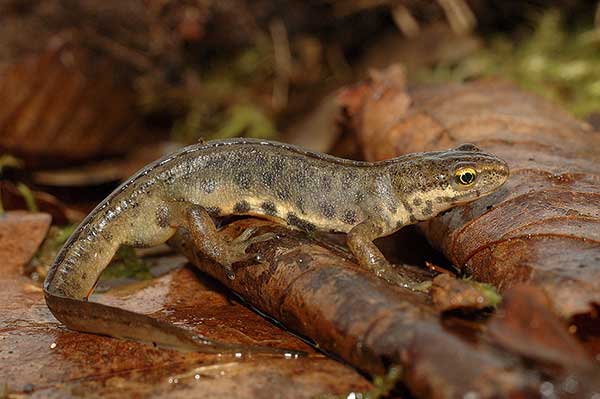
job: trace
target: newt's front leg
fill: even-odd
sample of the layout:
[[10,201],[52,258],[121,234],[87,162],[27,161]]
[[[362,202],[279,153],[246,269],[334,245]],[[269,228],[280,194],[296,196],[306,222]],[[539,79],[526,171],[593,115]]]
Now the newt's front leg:
[[412,288],[408,282],[398,273],[373,242],[376,239],[390,234],[394,231],[388,231],[382,227],[385,223],[378,223],[377,221],[367,220],[353,227],[349,232],[347,238],[347,242],[348,246],[360,265],[372,272],[378,277],[382,278],[388,282],[394,284],[408,288]]
[[232,266],[234,263],[248,260],[259,260],[256,254],[247,254],[246,251],[249,246],[255,243],[271,239],[276,235],[268,233],[255,237],[250,237],[257,230],[253,228],[246,229],[241,235],[232,240],[227,240],[218,231],[211,217],[203,207],[196,205],[190,205],[185,214],[185,221],[184,225],[189,232],[194,243],[196,249],[213,260],[222,265],[227,275],[230,279],[234,279],[234,272]]

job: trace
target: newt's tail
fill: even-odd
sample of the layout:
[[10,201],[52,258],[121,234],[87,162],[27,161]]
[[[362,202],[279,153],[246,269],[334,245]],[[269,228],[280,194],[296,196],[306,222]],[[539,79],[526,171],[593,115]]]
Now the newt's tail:
[[100,240],[100,235],[89,233],[83,235],[81,226],[70,238],[58,255],[44,283],[44,292],[47,305],[55,317],[69,328],[74,330],[145,342],[158,346],[187,351],[193,351],[209,353],[238,354],[246,355],[257,354],[292,357],[304,355],[304,352],[268,347],[216,342],[184,328],[155,319],[149,316],[86,300],[92,292],[101,273],[110,262],[119,245]]
[[[262,354],[288,357],[305,354],[297,351],[267,347],[216,342],[185,329],[148,316],[102,304],[88,301],[100,275],[112,259],[124,237],[124,228],[114,221],[107,223],[111,217],[108,211],[100,213],[109,204],[110,197],[104,201],[84,220],[67,241],[57,256],[44,283],[44,290],[46,302],[53,315],[70,329],[151,343],[158,346],[167,347],[184,351],[194,351],[212,353],[223,353]],[[137,207],[138,217],[146,215]],[[135,218],[130,214],[129,219]]]
[[217,342],[175,325],[141,314],[99,303],[65,297],[53,294],[44,290],[47,305],[55,317],[69,328],[73,330],[150,343],[157,346],[185,351],[193,351],[205,353],[214,353],[229,354],[240,353],[244,356],[256,354],[265,355],[293,357],[305,356],[305,352],[278,348]]

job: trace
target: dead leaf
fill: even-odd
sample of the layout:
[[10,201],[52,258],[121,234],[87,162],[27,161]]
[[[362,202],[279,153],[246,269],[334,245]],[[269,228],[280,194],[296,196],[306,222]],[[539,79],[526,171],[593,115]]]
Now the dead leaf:
[[134,94],[122,88],[114,79],[114,68],[106,61],[96,62],[89,52],[53,42],[53,46],[40,53],[29,55],[0,70],[0,95],[5,101],[0,112],[0,149],[10,152],[22,158],[30,165],[41,165],[73,162],[123,152],[138,141],[142,134],[136,127],[137,117],[134,108]]
[[32,258],[41,244],[45,237],[51,222],[51,215],[44,213],[31,213],[23,211],[10,211],[0,215],[0,258],[5,267],[13,269],[18,269],[22,272],[21,268]]
[[546,381],[542,387],[541,392],[551,391],[558,397],[592,398],[600,392],[600,369],[579,341],[567,331],[567,327],[554,312],[552,308],[552,303],[543,290],[536,287],[521,285],[517,285],[507,290],[501,309],[494,315],[488,326],[489,334],[492,340],[502,347],[514,353],[518,353],[537,365],[542,373],[552,367],[560,369],[562,373],[554,382]]
[[28,210],[28,201],[31,200],[35,203],[35,207],[40,211],[51,215],[53,224],[60,225],[64,225],[81,221],[85,216],[85,214],[68,206],[54,196],[43,191],[29,190],[31,197],[30,199],[25,198],[23,192],[19,190],[18,186],[7,180],[0,180],[0,201],[5,209],[10,210]]
[[536,361],[547,362],[569,368],[593,368],[593,363],[581,344],[572,336],[568,332],[566,327],[552,310],[550,300],[543,291],[538,288],[527,286],[517,285],[507,291],[501,308],[494,316],[488,326],[492,339],[500,345],[508,349],[524,355]]

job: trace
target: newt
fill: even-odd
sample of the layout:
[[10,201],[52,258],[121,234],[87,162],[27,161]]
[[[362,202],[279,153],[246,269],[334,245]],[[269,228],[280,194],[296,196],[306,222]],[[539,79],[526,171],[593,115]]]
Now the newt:
[[280,353],[279,349],[220,343],[144,315],[88,301],[100,275],[120,246],[147,247],[167,242],[180,229],[187,230],[197,251],[220,264],[230,278],[235,278],[235,262],[258,259],[245,251],[250,244],[274,238],[268,234],[253,236],[255,232],[249,228],[233,240],[225,239],[218,230],[212,218],[227,215],[249,215],[269,218],[302,230],[346,233],[348,247],[360,265],[391,283],[397,283],[397,273],[372,241],[377,238],[389,235],[405,226],[429,219],[455,206],[472,201],[496,191],[508,179],[509,169],[505,161],[468,143],[447,151],[410,154],[379,162],[365,162],[343,159],[272,141],[245,139],[231,139],[188,146],[145,167],[115,190],[90,213],[73,233],[57,256],[44,283],[46,302],[53,315],[70,329],[148,342],[180,349],[210,352],[251,351]]

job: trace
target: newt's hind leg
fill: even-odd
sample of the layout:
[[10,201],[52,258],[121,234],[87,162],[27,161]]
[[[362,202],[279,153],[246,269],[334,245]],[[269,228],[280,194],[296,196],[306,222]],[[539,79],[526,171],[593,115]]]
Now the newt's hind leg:
[[185,221],[184,226],[188,229],[197,250],[198,250],[213,260],[221,264],[230,279],[234,279],[234,272],[232,266],[234,263],[248,260],[258,260],[256,254],[247,254],[246,251],[250,245],[273,238],[274,234],[269,233],[254,237],[251,235],[257,230],[254,228],[248,228],[236,238],[229,240],[219,233],[211,217],[203,207],[196,205],[192,205],[185,211]]

